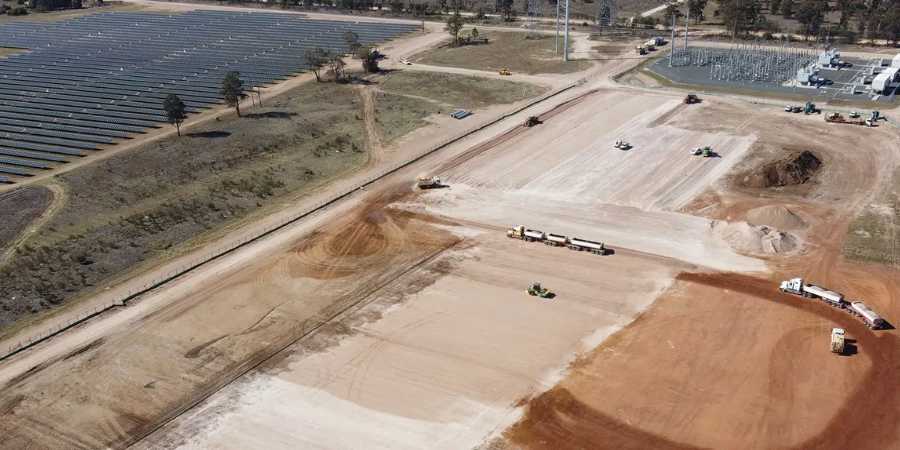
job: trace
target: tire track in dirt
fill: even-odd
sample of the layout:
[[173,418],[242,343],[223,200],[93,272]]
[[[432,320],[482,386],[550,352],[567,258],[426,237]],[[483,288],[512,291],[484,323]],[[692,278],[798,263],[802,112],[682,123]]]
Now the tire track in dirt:
[[377,115],[375,93],[374,89],[367,86],[359,86],[357,89],[361,99],[361,113],[365,125],[366,135],[365,139],[367,149],[370,154],[369,166],[373,166],[381,162],[385,159],[385,151],[382,136],[377,123]]

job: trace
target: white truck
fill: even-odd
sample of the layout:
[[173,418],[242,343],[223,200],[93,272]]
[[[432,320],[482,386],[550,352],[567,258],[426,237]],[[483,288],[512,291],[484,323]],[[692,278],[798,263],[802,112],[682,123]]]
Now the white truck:
[[507,230],[507,236],[511,238],[524,240],[528,242],[539,241],[544,241],[546,238],[546,234],[541,231],[537,230],[528,229],[521,225]]
[[547,239],[542,242],[546,245],[554,246],[558,247],[567,245],[569,239],[565,236],[551,233],[547,233]]
[[570,238],[567,247],[572,250],[585,251],[589,251],[592,253],[600,255],[606,255],[607,250],[602,242],[591,241],[578,238]]
[[853,313],[861,317],[868,327],[875,329],[883,328],[886,324],[885,320],[862,302],[857,301],[851,303],[850,310]]
[[842,294],[835,292],[813,284],[804,283],[802,278],[793,278],[789,280],[781,282],[780,287],[781,291],[809,298],[819,298],[834,306],[841,307],[846,307],[846,303]]
[[842,354],[844,353],[845,345],[845,330],[841,328],[833,328],[831,334],[831,350],[833,353]]

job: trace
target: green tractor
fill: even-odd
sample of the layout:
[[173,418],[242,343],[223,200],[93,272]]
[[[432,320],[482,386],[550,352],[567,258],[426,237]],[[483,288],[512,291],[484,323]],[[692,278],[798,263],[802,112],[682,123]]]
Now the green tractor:
[[542,287],[539,282],[533,282],[527,291],[529,295],[538,297],[543,298],[553,298],[555,295],[549,289]]
[[705,158],[709,158],[715,156],[715,152],[708,146],[700,148],[697,148],[691,151],[690,153],[695,156],[701,156]]

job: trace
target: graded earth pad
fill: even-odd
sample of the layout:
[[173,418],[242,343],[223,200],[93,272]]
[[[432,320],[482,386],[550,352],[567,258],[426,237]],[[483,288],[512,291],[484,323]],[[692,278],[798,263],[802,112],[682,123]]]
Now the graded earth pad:
[[[224,390],[147,441],[143,448],[171,447],[227,449],[321,447],[325,448],[444,449],[472,448],[516,418],[515,403],[532,392],[548,389],[559,379],[559,371],[579,352],[587,350],[626,323],[668,285],[677,266],[668,261],[626,253],[612,259],[509,240],[498,230],[473,226],[451,227],[451,231],[470,236],[460,247],[415,269],[379,291],[368,305],[341,321],[331,332],[321,334],[288,350],[284,359],[267,365],[255,375]],[[552,301],[529,296],[524,289],[536,279],[558,294]]]

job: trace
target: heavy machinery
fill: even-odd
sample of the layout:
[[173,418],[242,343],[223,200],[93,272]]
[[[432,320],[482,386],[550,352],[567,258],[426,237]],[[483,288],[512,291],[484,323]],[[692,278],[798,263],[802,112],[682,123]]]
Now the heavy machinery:
[[703,147],[699,147],[691,151],[690,153],[695,156],[701,156],[705,158],[713,157],[716,153],[708,146]]
[[527,291],[529,295],[538,297],[543,298],[550,298],[554,295],[550,290],[546,288],[541,286],[540,282],[533,282],[529,287]]
[[512,72],[507,68],[502,68],[497,72],[502,76],[511,76],[512,74]]
[[529,116],[524,123],[524,127],[529,128],[537,125],[542,123],[537,116]]
[[887,325],[886,321],[861,301],[856,301],[850,302],[844,299],[844,295],[816,285],[804,282],[802,278],[792,278],[792,279],[781,282],[779,289],[784,292],[802,296],[808,298],[820,299],[829,305],[846,311],[861,318],[868,327],[875,329],[880,329]]
[[839,123],[857,125],[868,125],[866,120],[859,119],[847,120],[844,116],[837,112],[826,114],[825,118],[826,122],[833,123]]
[[786,105],[784,109],[786,113],[787,112],[794,113],[799,113],[803,111],[803,110],[804,109],[799,106],[795,105]]
[[632,146],[631,144],[623,140],[616,140],[614,147],[615,148],[622,150],[629,150],[633,147]]
[[700,100],[698,96],[694,94],[687,94],[683,101],[684,104],[695,104],[700,103]]
[[839,354],[843,354],[845,349],[845,330],[841,328],[833,328],[831,334],[831,352]]
[[815,104],[809,101],[805,103],[803,110],[804,114],[820,114],[821,110],[817,108]]
[[421,177],[417,178],[417,187],[421,189],[431,189],[435,188],[442,187],[441,181],[439,177],[433,176],[435,177]]
[[546,235],[541,231],[528,229],[521,225],[507,230],[507,237],[511,238],[524,240],[528,242],[541,241],[546,240]]
[[851,111],[848,115],[849,118],[856,119],[860,117],[861,115],[859,112],[855,111]]
[[645,47],[643,46],[637,46],[636,49],[637,54],[642,56],[647,54],[648,53]]
[[585,251],[600,255],[614,254],[613,250],[605,247],[605,243],[578,238],[569,238],[566,236],[529,229],[520,225],[507,230],[507,237],[515,239],[520,239],[529,242],[541,242],[548,246],[560,247],[564,246],[572,250]]

